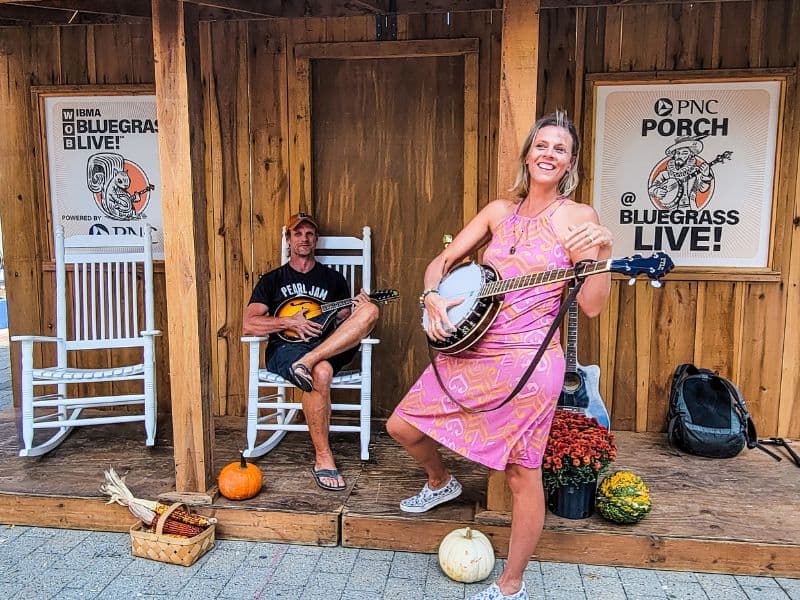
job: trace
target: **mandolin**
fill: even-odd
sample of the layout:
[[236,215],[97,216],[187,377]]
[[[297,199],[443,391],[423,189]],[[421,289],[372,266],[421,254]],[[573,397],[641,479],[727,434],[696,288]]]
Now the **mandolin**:
[[[300,295],[288,299],[279,306],[276,312],[276,317],[290,317],[305,310],[305,318],[322,325],[322,330],[316,339],[326,336],[334,326],[336,313],[343,308],[352,305],[354,298],[350,298],[332,302],[322,303],[309,296]],[[392,289],[384,289],[368,294],[370,300],[379,304],[391,302],[399,298],[399,291]],[[293,330],[285,330],[276,334],[285,341],[293,343],[303,341],[301,337]]]

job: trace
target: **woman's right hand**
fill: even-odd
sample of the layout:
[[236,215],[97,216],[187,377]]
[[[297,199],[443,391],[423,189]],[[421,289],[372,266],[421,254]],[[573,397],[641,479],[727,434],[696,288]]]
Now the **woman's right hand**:
[[424,302],[428,317],[428,323],[425,331],[429,338],[438,341],[443,341],[455,333],[456,329],[448,317],[447,312],[451,307],[461,304],[465,299],[461,298],[445,299],[436,292],[432,292],[425,297]]

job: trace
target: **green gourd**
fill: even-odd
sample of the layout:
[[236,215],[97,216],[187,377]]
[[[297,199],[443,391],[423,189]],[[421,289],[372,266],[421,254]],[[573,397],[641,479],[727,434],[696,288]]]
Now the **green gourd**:
[[651,509],[652,505],[649,490],[640,477],[629,471],[616,471],[604,479],[598,488],[596,496],[596,506],[600,514],[605,518],[613,522],[627,524],[637,523],[642,520]]

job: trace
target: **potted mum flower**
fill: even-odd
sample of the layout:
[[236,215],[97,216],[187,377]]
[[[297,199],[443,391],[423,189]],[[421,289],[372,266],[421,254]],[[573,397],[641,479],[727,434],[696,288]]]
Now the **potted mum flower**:
[[613,435],[595,420],[577,412],[557,410],[551,428],[542,466],[543,481],[549,509],[561,517],[576,519],[590,517],[594,508],[594,500],[598,477],[616,457],[617,451]]

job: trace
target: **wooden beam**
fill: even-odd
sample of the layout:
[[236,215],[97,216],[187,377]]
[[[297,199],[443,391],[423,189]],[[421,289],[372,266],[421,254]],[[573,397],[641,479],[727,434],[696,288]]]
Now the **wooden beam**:
[[[375,14],[385,14],[389,12],[390,6],[388,0],[345,0],[338,2],[317,0],[186,0],[202,6],[239,12],[243,18],[254,17],[281,17],[285,18],[353,16]],[[397,0],[395,10],[396,14],[485,11],[490,10],[500,10],[503,5],[502,0]]]
[[386,0],[349,0],[349,3],[362,8],[368,13],[381,14],[386,14],[390,8],[390,3]]
[[74,12],[46,10],[39,8],[4,4],[0,6],[0,21],[24,24],[61,25],[69,23]]
[[214,482],[212,455],[214,442],[210,372],[211,336],[209,314],[209,276],[204,169],[202,94],[197,6],[186,2],[171,0],[152,0],[155,72],[162,190],[166,285],[176,481],[176,491],[206,492]]
[[149,18],[151,14],[150,5],[139,0],[83,0],[79,2],[75,0],[13,0],[9,4],[61,11],[110,15],[141,17]]
[[[787,332],[796,332],[800,326],[800,163],[797,159],[800,153],[800,102],[794,101],[794,115],[784,117],[788,123],[793,119],[794,125],[792,129],[788,128],[782,136],[783,152],[790,156],[794,155],[794,172],[787,175],[787,179],[794,178],[794,188],[789,195],[793,207],[785,212],[787,221],[791,218],[792,226],[786,234],[790,241],[791,250],[788,261],[788,271],[785,275],[786,303],[786,313],[785,329],[787,333],[784,344],[778,415],[778,435],[784,437],[795,436],[800,429],[800,371],[797,367],[800,362],[800,340]],[[797,98],[797,80],[791,77],[787,83],[786,97]]]
[[343,59],[354,60],[399,57],[405,58],[418,57],[463,55],[477,53],[479,48],[479,40],[475,38],[455,39],[369,42],[318,43],[296,44],[295,49],[295,58],[330,59]]
[[[498,168],[496,198],[509,198],[509,188],[513,185],[519,161],[518,157],[522,143],[535,119],[538,69],[539,25],[539,0],[506,0],[503,12],[500,96],[500,109],[498,139]],[[510,511],[510,496],[503,471],[491,471],[487,485],[487,509],[494,511]]]
[[[202,8],[199,18],[211,20],[279,18],[358,16],[388,14],[391,6],[389,0],[343,0],[335,2],[322,0],[185,0]],[[111,17],[150,17],[150,8],[148,4],[139,0],[0,0],[0,5],[13,5],[21,7],[64,10],[73,22],[86,22],[88,15],[107,15]],[[502,10],[502,0],[397,0],[394,14],[411,14]],[[31,14],[26,18],[7,17],[8,19],[40,23],[40,18],[33,19]],[[56,16],[49,16],[50,23],[55,23]]]
[[69,9],[58,9],[50,7],[44,7],[3,4],[0,8],[0,21],[12,25],[77,25],[100,24],[129,23],[140,23],[149,21],[149,16],[137,16],[111,13],[89,12],[82,12]]
[[731,2],[740,2],[743,0],[541,0],[541,9],[578,8],[606,7],[613,6],[626,6],[664,4],[674,4],[689,3],[693,4]]
[[203,6],[240,12],[244,15],[259,17],[298,16],[303,16],[303,12],[289,15],[281,14],[284,10],[283,4],[289,5],[290,10],[297,11],[298,7],[296,2],[283,2],[279,0],[260,0],[257,2],[250,0],[187,0],[187,4],[192,3]]
[[[338,2],[330,2],[319,0],[186,0],[199,5],[229,10],[245,14],[264,17],[327,16],[340,16],[389,12],[389,0],[345,0]],[[503,0],[396,0],[396,14],[403,14],[446,12],[462,12],[492,10],[499,10],[503,8]],[[709,3],[735,2],[740,0],[541,0],[541,9],[579,8],[690,3],[694,4]],[[70,9],[89,12],[100,12],[85,7],[89,5],[113,5],[117,2],[100,0],[0,0],[0,4],[61,4]],[[119,2],[134,6],[141,3],[137,1],[130,2]]]

